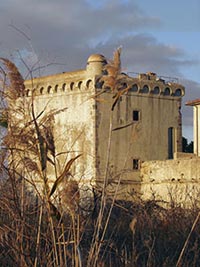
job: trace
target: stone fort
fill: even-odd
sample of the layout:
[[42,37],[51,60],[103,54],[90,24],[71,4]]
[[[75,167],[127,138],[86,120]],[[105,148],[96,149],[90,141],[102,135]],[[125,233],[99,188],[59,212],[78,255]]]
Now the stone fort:
[[[182,185],[191,184],[192,175],[183,175],[189,170],[184,166],[189,166],[193,169],[191,161],[199,159],[192,155],[187,156],[182,153],[182,132],[181,103],[185,88],[175,80],[167,78],[163,79],[152,72],[129,75],[121,73],[123,83],[122,87],[127,89],[126,93],[120,96],[114,110],[111,109],[115,93],[108,88],[104,88],[101,78],[105,76],[104,67],[107,63],[106,57],[99,54],[93,54],[87,59],[86,69],[40,77],[25,81],[25,97],[28,108],[33,98],[36,116],[42,112],[46,113],[52,110],[64,110],[54,117],[54,134],[57,151],[60,155],[65,154],[65,157],[61,158],[61,166],[66,159],[66,153],[69,159],[81,153],[81,156],[73,167],[73,172],[81,187],[97,185],[101,186],[105,178],[111,192],[115,192],[116,185],[120,182],[118,193],[119,197],[126,198],[136,191],[142,194],[145,198],[149,198],[152,193],[158,197],[168,195],[167,191],[171,185],[174,191],[178,184],[179,191],[184,191]],[[54,180],[54,176],[50,172],[50,178]],[[184,178],[180,187],[180,177]],[[169,195],[165,198],[169,201]]]

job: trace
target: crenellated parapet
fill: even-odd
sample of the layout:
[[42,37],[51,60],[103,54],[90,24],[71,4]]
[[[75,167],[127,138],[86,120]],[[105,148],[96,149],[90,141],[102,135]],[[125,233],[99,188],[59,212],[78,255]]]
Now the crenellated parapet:
[[185,92],[185,88],[180,84],[176,82],[172,81],[167,81],[159,77],[154,73],[149,72],[144,74],[139,74],[137,78],[133,78],[135,81],[135,83],[131,85],[130,91],[137,93],[140,93],[154,95],[177,97],[181,97],[184,96]]
[[77,80],[71,81],[67,81],[63,76],[63,81],[55,83],[56,82],[48,83],[49,84],[41,83],[37,83],[37,79],[34,79],[33,84],[26,82],[25,83],[26,88],[25,92],[25,96],[32,96],[47,95],[47,96],[51,94],[62,94],[76,92],[82,92],[90,90],[94,87],[94,81],[91,79],[83,79],[76,81]]
[[[127,75],[127,74],[122,73],[124,74],[121,74],[123,82],[121,89],[127,89],[127,94],[132,93],[137,95],[156,96],[161,97],[159,96],[168,97],[173,97],[180,98],[184,96],[185,92],[185,87],[180,84],[176,82],[171,81],[167,81],[158,77],[155,73],[140,74],[139,73],[137,77],[132,77]],[[98,81],[97,83],[97,88],[98,86]]]
[[27,96],[35,95],[37,96],[41,95],[58,94],[62,94],[76,92],[74,93],[82,92],[90,90],[94,90],[95,86],[95,79],[97,75],[101,75],[103,71],[103,67],[106,63],[105,57],[99,54],[93,54],[88,58],[87,63],[86,69],[70,72],[66,72],[59,74],[51,75],[43,77],[36,78],[29,80],[25,80],[25,86],[26,90],[24,95]]
[[[107,62],[104,56],[98,54],[94,54],[89,57],[87,62],[86,69],[72,72],[69,72],[41,77],[30,80],[25,81],[25,96],[40,96],[56,94],[79,93],[89,91],[101,90],[102,84],[98,84],[99,77],[103,79],[103,69]],[[123,73],[121,74],[123,82],[121,88],[126,89],[128,93],[138,94],[138,95],[171,97],[181,98],[185,92],[185,88],[180,84],[176,82],[169,80],[165,80],[159,77],[155,73],[150,72],[146,73],[139,73],[136,78]]]

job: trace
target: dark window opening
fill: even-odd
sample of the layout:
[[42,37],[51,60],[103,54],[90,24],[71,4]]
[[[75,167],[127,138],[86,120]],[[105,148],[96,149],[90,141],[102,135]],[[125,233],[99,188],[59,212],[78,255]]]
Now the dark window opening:
[[137,92],[138,91],[138,87],[137,84],[134,84],[130,89],[131,92]]
[[70,89],[73,90],[74,88],[74,83],[73,81],[70,85]]
[[171,93],[169,88],[167,87],[164,92],[165,97],[166,96],[170,95],[170,93]]
[[140,168],[140,160],[138,159],[133,159],[133,170],[139,170]]
[[139,121],[140,117],[140,112],[137,110],[133,110],[133,121]]
[[171,128],[168,128],[168,159],[173,159],[174,148],[173,143],[174,136],[173,135],[174,131],[173,127],[169,127]]
[[149,93],[149,87],[146,85],[145,84],[141,90],[140,88],[140,93]]
[[178,89],[176,90],[174,95],[177,96],[181,96],[182,94],[182,93],[181,89]]
[[154,94],[159,94],[160,92],[160,90],[158,86],[156,86],[152,92]]

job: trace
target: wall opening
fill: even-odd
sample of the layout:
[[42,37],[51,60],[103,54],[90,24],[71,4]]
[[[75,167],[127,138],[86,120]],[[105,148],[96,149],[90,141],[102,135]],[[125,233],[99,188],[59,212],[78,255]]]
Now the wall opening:
[[71,90],[75,89],[74,88],[74,82],[71,82],[70,87]]
[[149,93],[149,89],[148,85],[144,85],[142,89],[140,89],[140,93]]
[[171,93],[169,88],[167,88],[169,87],[165,88],[164,93],[165,96],[171,95],[169,94]]
[[132,86],[129,91],[134,92],[138,92],[138,88],[137,84],[136,84],[132,85]]
[[174,141],[173,143],[174,139],[174,129],[175,128],[172,127],[168,128],[168,159],[173,159],[174,149]]
[[173,95],[177,96],[181,96],[182,94],[182,93],[181,89],[176,89],[175,94]]
[[50,86],[48,86],[47,91],[48,94],[52,93],[52,87]]
[[66,88],[66,84],[65,82],[62,86],[62,88],[63,92],[64,92]]
[[140,168],[140,160],[138,159],[133,159],[133,170],[139,170]]
[[82,82],[81,80],[78,84],[78,88],[81,89],[82,83]]
[[136,110],[133,110],[132,117],[133,121],[139,121],[140,119],[140,111]]
[[160,93],[160,89],[157,85],[156,88],[155,86],[152,92],[154,94],[159,94]]

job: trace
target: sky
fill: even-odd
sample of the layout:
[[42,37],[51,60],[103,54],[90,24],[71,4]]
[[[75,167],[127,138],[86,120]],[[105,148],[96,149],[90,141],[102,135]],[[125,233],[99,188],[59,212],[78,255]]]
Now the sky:
[[190,142],[193,138],[193,125],[192,108],[184,105],[189,100],[200,98],[200,0],[169,0],[165,1],[155,0],[103,0],[99,1],[91,0],[0,0],[0,50],[1,57],[5,57],[15,62],[25,79],[30,71],[36,76],[85,68],[88,57],[94,53],[100,53],[108,58],[112,58],[113,52],[117,47],[122,46],[122,68],[124,72],[154,72],[161,76],[176,77],[185,87],[186,92],[182,102],[183,134]]

